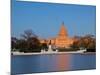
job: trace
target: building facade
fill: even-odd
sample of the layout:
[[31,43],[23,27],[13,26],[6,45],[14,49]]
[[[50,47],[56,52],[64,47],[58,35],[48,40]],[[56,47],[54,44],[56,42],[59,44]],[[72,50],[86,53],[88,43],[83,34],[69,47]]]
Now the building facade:
[[57,36],[54,38],[46,39],[48,40],[44,39],[40,40],[41,43],[45,43],[50,44],[56,47],[65,48],[69,48],[72,43],[73,45],[74,39],[68,36],[68,32],[64,25],[64,23],[62,23],[60,30]]

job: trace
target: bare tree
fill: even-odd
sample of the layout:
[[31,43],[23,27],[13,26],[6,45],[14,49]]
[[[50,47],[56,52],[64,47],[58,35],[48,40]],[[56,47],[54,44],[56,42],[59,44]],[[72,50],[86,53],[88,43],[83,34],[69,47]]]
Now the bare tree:
[[26,40],[30,39],[30,38],[34,37],[38,38],[37,37],[30,28],[29,30],[25,30],[23,34],[21,34],[21,37],[25,39]]

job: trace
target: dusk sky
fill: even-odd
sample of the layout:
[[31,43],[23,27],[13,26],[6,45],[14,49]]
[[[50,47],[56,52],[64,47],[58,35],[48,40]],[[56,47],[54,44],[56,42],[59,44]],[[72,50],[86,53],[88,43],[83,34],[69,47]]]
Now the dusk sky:
[[69,36],[71,36],[71,37],[76,35],[79,36],[88,34],[92,34],[95,35],[96,17],[96,7],[94,6],[75,5],[69,4],[63,4],[47,3],[31,2],[25,2],[17,1],[17,2],[13,0],[12,2],[11,21],[11,29],[12,27],[11,35],[16,37],[20,37],[20,33],[21,34],[25,31],[23,30],[32,29],[35,34],[40,37],[43,38],[56,37],[58,33],[61,26],[62,22],[64,22],[65,26],[68,31]]

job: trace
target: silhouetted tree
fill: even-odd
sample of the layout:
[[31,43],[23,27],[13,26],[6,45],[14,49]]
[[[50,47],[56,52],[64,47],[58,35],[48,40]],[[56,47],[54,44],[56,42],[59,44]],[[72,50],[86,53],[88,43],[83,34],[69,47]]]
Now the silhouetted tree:
[[32,30],[25,30],[23,34],[22,34],[20,39],[16,39],[15,37],[12,37],[11,41],[12,49],[14,49],[14,47],[17,51],[24,52],[40,52],[41,51],[40,47],[41,49],[40,45],[40,41],[39,41],[37,36],[34,34]]
[[25,40],[21,39],[17,41],[16,48],[18,51],[23,52],[27,50],[28,49],[27,46],[27,42]]
[[74,38],[74,41],[73,43],[70,47],[77,50],[80,48],[80,42],[81,36],[74,36],[73,40]]
[[88,35],[81,37],[74,41],[72,45],[70,46],[75,49],[84,48],[92,50],[91,51],[96,49],[96,40],[94,36],[92,35]]
[[37,37],[30,28],[29,30],[25,30],[23,34],[21,34],[21,37],[25,40],[27,40],[33,37],[37,38]]
[[40,52],[41,48],[40,50],[40,43],[37,36],[34,34],[32,30],[25,30],[23,34],[21,36],[23,40],[24,40],[26,44],[25,43],[26,48],[25,49],[26,51],[24,52]]
[[96,40],[94,36],[92,35],[87,35],[83,37],[80,39],[80,46],[85,48],[89,49],[93,48],[91,49],[95,49]]
[[40,50],[40,42],[39,41],[36,37],[32,37],[28,39],[27,42],[27,48],[32,52],[40,52],[41,48]]
[[16,49],[16,45],[18,40],[16,37],[11,37],[11,49],[12,51]]

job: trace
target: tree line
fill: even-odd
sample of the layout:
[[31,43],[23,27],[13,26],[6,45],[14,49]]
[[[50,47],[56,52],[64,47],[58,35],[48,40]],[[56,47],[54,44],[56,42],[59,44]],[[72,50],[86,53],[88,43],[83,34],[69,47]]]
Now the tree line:
[[[15,37],[11,37],[11,50],[13,51],[28,52],[40,52],[42,48],[43,49],[48,49],[47,44],[45,43],[40,43],[40,40],[39,40],[37,35],[32,32],[34,31],[30,30],[25,30],[23,34],[21,34],[21,37],[19,39]],[[75,41],[73,43],[70,47],[70,49],[77,50],[81,49],[79,48],[87,49],[87,51],[91,52],[95,52],[96,50],[96,40],[95,36],[88,34],[90,35],[80,36],[76,36],[74,37]]]
[[96,39],[94,35],[91,35],[89,34],[84,36],[82,37],[83,36],[78,37],[80,36],[73,37],[76,39],[71,46],[71,47],[75,49],[79,49],[82,48],[83,49],[87,49],[87,51],[91,52],[95,52],[96,50]]
[[11,47],[12,51],[16,51],[25,52],[40,52],[42,48],[48,49],[47,48],[47,44],[45,43],[41,44],[39,40],[37,35],[34,34],[32,30],[25,30],[23,34],[21,34],[21,38],[19,39],[15,37],[11,37]]

